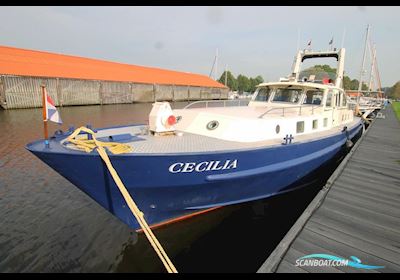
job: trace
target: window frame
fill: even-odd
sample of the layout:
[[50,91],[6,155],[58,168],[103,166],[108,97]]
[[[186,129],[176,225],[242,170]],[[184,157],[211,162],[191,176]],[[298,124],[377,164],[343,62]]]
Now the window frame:
[[[290,104],[297,104],[297,105],[302,101],[305,89],[301,87],[286,87],[284,88],[280,87],[276,87],[273,89],[273,93],[271,97],[270,98],[270,102],[273,103]],[[279,89],[281,90],[292,89],[296,90],[300,90],[300,95],[297,102],[279,101],[274,101],[276,94]]]
[[[274,88],[269,86],[262,86],[264,87],[259,87],[257,90],[256,95],[255,93],[253,100],[251,101],[260,102],[266,102],[264,103],[270,102],[271,96],[272,96],[274,92]],[[263,101],[264,100],[257,100],[257,98],[259,95],[259,91],[263,90],[261,89],[268,89],[270,90],[269,93],[267,100]]]

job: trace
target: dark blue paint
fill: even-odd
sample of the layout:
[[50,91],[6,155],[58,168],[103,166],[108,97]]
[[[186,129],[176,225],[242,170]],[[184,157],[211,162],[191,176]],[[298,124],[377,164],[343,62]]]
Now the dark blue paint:
[[[227,205],[265,198],[295,189],[296,182],[331,159],[344,147],[347,139],[346,132],[343,131],[335,135],[306,142],[296,142],[286,145],[279,145],[271,147],[241,150],[200,153],[138,154],[109,155],[112,163],[139,208],[144,212],[146,220],[150,225],[211,207]],[[27,149],[87,194],[97,202],[124,222],[135,229],[139,227],[134,217],[131,213],[107,169],[95,150],[89,153],[67,149],[58,142],[68,134],[61,136],[56,136],[50,139],[50,148],[45,148],[42,140],[28,144]],[[237,169],[184,173],[170,173],[168,169],[172,163],[202,162],[234,160],[238,160]],[[362,129],[361,120],[356,126],[347,129],[351,139],[355,137]]]

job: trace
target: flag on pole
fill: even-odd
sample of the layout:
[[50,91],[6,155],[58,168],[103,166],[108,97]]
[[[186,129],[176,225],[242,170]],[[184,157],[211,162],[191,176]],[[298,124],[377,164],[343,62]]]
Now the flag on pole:
[[307,50],[311,51],[311,44],[312,40],[309,40],[308,44],[307,45]]
[[332,38],[329,42],[329,45],[332,45],[333,43],[333,36]]
[[49,95],[48,95],[45,87],[44,88],[45,104],[44,102],[45,109],[45,120],[49,120],[56,123],[61,124],[62,124],[62,120],[61,119],[58,111],[53,101]]

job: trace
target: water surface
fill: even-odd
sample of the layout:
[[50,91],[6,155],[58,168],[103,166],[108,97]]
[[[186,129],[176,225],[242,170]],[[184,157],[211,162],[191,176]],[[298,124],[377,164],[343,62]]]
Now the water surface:
[[[143,235],[138,235],[69,182],[34,156],[24,148],[27,143],[43,137],[42,111],[37,109],[0,110],[0,272],[165,272],[163,266]],[[336,161],[319,172],[320,176],[312,178],[312,183],[300,190],[266,200],[226,207],[174,224],[155,230],[155,234],[163,245],[179,272],[255,272],[283,237],[321,187],[337,165]],[[122,104],[118,105],[59,107],[63,125],[49,123],[49,134],[58,129],[67,130],[71,124],[76,128],[82,125],[90,124],[94,127],[102,127],[128,124],[147,123],[148,115],[151,109],[151,104]],[[175,108],[182,108],[187,102],[171,104]]]

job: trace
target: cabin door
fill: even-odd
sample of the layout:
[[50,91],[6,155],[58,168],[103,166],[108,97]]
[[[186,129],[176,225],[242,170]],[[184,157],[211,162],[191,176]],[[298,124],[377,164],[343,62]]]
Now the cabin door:
[[337,125],[340,123],[340,109],[339,111],[340,103],[340,92],[337,90],[333,90],[332,101],[332,126],[336,126]]

